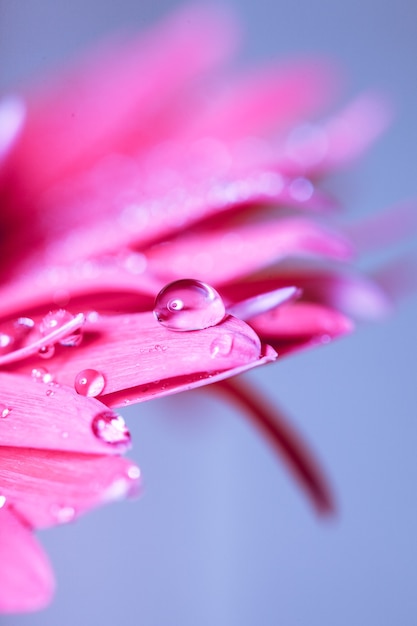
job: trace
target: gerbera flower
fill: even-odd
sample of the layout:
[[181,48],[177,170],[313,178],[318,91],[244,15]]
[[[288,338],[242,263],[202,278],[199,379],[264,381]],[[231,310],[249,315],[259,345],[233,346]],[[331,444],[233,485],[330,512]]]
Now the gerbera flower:
[[380,104],[371,98],[361,98],[322,123],[311,122],[329,98],[333,81],[328,67],[311,61],[269,68],[236,78],[216,71],[234,40],[230,24],[211,11],[187,10],[161,25],[137,41],[110,45],[66,73],[17,98],[4,100],[0,110],[0,186],[3,255],[0,292],[0,459],[0,609],[5,611],[37,609],[49,601],[53,588],[52,572],[31,530],[72,520],[93,506],[137,491],[141,471],[119,455],[130,445],[129,432],[115,408],[211,383],[244,406],[287,458],[321,512],[333,508],[329,489],[314,460],[291,428],[246,389],[225,379],[305,347],[327,342],[352,330],[351,315],[377,315],[386,308],[386,299],[376,286],[340,267],[353,257],[353,245],[344,233],[324,222],[337,203],[320,185],[323,176],[360,154],[383,128],[386,116]]

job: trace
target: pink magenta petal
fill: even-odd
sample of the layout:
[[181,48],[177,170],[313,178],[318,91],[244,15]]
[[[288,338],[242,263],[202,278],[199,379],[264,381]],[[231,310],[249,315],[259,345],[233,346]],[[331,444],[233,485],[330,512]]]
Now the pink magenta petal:
[[334,76],[328,63],[317,61],[302,61],[267,68],[239,80],[229,79],[223,91],[216,94],[216,98],[209,99],[209,104],[196,119],[195,126],[201,136],[214,136],[225,139],[240,138],[244,136],[253,136],[270,128],[277,129],[313,114],[321,106],[329,101],[329,95],[334,89]]
[[88,510],[102,504],[116,500],[138,492],[140,471],[132,462],[118,456],[114,457],[22,448],[13,448],[0,446],[0,481],[2,493],[8,503],[16,509],[23,518],[36,528],[51,526],[71,521]]
[[48,559],[29,527],[6,505],[0,511],[0,613],[33,611],[42,609],[51,601],[55,586],[53,573]]
[[207,275],[214,284],[225,282],[254,272],[267,265],[290,256],[314,256],[335,258],[340,260],[347,259],[352,256],[352,247],[342,235],[309,220],[298,218],[292,218],[268,222],[183,236],[172,241],[153,248],[147,253],[149,269],[169,282],[179,276],[186,276],[193,267],[193,278],[204,280]]
[[122,441],[116,446],[112,446],[95,435],[92,428],[93,420],[107,408],[95,399],[78,395],[74,390],[71,383],[71,388],[52,382],[42,382],[52,379],[43,362],[35,367],[37,381],[28,376],[0,372],[0,442],[2,446],[33,448],[103,454],[117,454],[129,448],[129,439]]
[[[85,166],[110,150],[120,151],[134,141],[143,148],[164,138],[162,131],[172,117],[177,124],[174,106],[177,94],[193,79],[218,62],[228,54],[235,38],[232,26],[226,15],[213,9],[190,7],[170,18],[140,39],[123,45],[113,46],[83,61],[78,68],[52,83],[48,89],[44,86],[40,96],[31,100],[27,126],[16,157],[16,165],[25,178],[22,182],[27,192],[42,188],[58,177]],[[62,214],[63,220],[72,218]]]
[[376,319],[386,315],[392,306],[387,295],[376,280],[371,280],[365,276],[339,270],[313,269],[307,266],[303,269],[289,266],[279,274],[277,272],[272,278],[259,278],[255,281],[236,282],[223,286],[221,290],[222,295],[229,308],[233,307],[234,303],[276,289],[284,288],[289,284],[297,285],[302,291],[304,300],[315,302],[343,312],[350,317],[364,319]]
[[269,342],[278,352],[279,356],[291,353],[297,350],[315,345],[326,344],[336,338],[352,332],[353,324],[351,320],[339,312],[317,304],[302,302],[291,303],[250,319],[250,323],[264,340]]
[[246,382],[242,383],[235,379],[221,382],[216,385],[216,389],[237,403],[239,407],[243,409],[254,423],[266,436],[270,442],[276,449],[279,455],[284,458],[293,473],[312,501],[319,513],[328,515],[334,512],[334,501],[328,482],[312,452],[276,406],[272,407]]
[[[152,313],[139,313],[130,315],[98,316],[85,324],[83,341],[78,347],[62,349],[57,345],[55,356],[47,361],[48,370],[58,383],[73,386],[79,373],[87,369],[97,370],[104,379],[104,387],[100,399],[107,403],[106,396],[125,391],[132,388],[156,385],[156,391],[163,392],[167,380],[200,375],[209,382],[211,375],[243,367],[254,366],[263,357],[260,340],[254,331],[244,322],[230,316],[218,325],[194,332],[174,332],[159,324]],[[34,367],[45,366],[45,360],[31,358],[13,366],[23,372],[30,371]]]

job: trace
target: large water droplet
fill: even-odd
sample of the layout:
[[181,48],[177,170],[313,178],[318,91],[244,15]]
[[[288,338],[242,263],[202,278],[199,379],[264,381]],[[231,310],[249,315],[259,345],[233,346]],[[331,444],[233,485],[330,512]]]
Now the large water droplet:
[[[39,327],[40,332],[42,336],[45,336],[67,324],[73,320],[74,316],[65,309],[58,309],[47,314],[42,320]],[[82,331],[79,327],[78,329],[69,331],[69,334],[65,337],[59,340],[60,345],[73,347],[74,346],[78,346],[82,340]]]
[[159,323],[171,330],[178,331],[187,331],[198,330],[214,326],[223,320],[225,313],[225,308],[222,298],[214,288],[200,281],[192,279],[183,279],[169,284],[160,291],[155,301],[154,314]]
[[4,418],[3,419],[7,418],[10,414],[12,410],[12,408],[2,403],[0,403],[0,418]]
[[55,353],[55,347],[52,343],[51,345],[42,346],[38,351],[39,356],[44,359],[48,359],[53,357]]
[[233,336],[229,334],[224,334],[214,339],[210,347],[210,353],[212,358],[224,356],[228,356],[232,350],[233,344]]
[[99,439],[106,443],[114,445],[122,444],[126,444],[130,442],[130,433],[126,426],[124,419],[119,415],[110,411],[105,411],[95,416],[92,421],[91,425],[94,435]]
[[6,497],[4,495],[0,495],[0,510],[6,503]]
[[102,373],[94,369],[86,369],[79,372],[75,378],[74,387],[77,393],[84,396],[95,397],[101,394],[105,386],[105,379]]

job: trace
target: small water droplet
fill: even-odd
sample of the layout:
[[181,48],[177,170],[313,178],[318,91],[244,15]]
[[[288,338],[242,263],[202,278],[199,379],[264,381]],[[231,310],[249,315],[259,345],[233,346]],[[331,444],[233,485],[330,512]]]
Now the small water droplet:
[[62,436],[63,439],[67,439],[69,437],[69,433],[67,431],[63,431],[61,436]]
[[47,369],[43,367],[36,367],[38,368],[33,368],[31,374],[32,378],[36,381],[45,383],[49,383],[53,381],[53,377],[51,373],[49,373]]
[[54,395],[54,391],[52,389],[48,389],[46,392],[46,394],[49,398],[50,397]]
[[233,344],[233,336],[229,334],[224,334],[214,339],[210,347],[210,353],[212,358],[219,356],[228,356],[232,350]]
[[0,333],[0,350],[5,352],[11,349],[11,347],[14,342],[14,338],[12,335],[5,333]]
[[222,321],[225,315],[225,307],[221,297],[215,289],[203,282],[192,279],[183,279],[169,284],[160,291],[155,301],[154,314],[160,324],[171,330],[178,331],[188,331],[204,329],[215,325]]
[[0,495],[0,509],[5,505],[6,501],[6,497],[4,495]]
[[101,394],[105,386],[105,379],[102,373],[94,369],[86,369],[79,372],[75,378],[74,387],[77,393],[84,396],[95,397]]
[[53,357],[55,353],[55,347],[52,343],[51,345],[43,346],[38,350],[38,352],[39,356],[44,359],[48,359]]
[[126,444],[130,442],[130,433],[126,426],[124,419],[119,415],[110,411],[105,411],[95,416],[92,421],[91,425],[94,435],[99,439],[106,443],[114,445],[121,444]]
[[35,324],[34,320],[30,318],[26,317],[20,317],[16,320],[15,325],[15,327],[21,330],[28,332],[34,328]]
[[128,468],[127,473],[128,477],[133,480],[138,480],[136,479],[140,478],[141,474],[140,468],[137,466],[133,465]]
[[13,409],[4,404],[0,403],[0,418],[4,418],[3,419],[7,418],[10,414],[12,410]]
[[[65,309],[58,309],[47,314],[42,320],[39,327],[40,332],[42,336],[46,336],[55,330],[57,330],[74,319],[74,316]],[[64,346],[68,346],[72,347],[77,346],[82,342],[82,331],[80,327],[78,329],[69,331],[69,334],[65,337],[60,339],[58,343]]]
[[65,506],[53,505],[50,511],[56,521],[60,524],[64,524],[70,522],[74,519],[76,514],[75,509],[71,506]]

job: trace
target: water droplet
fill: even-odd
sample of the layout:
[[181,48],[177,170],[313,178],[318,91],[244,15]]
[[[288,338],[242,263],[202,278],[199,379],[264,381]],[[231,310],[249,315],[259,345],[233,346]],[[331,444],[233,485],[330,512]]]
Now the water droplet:
[[0,495],[0,509],[5,505],[6,501],[6,497],[4,495]]
[[221,297],[214,288],[200,281],[192,279],[183,279],[169,284],[160,291],[155,301],[154,314],[160,324],[174,331],[188,331],[204,329],[215,325],[222,321],[225,315],[225,307]]
[[[58,309],[47,314],[42,320],[39,327],[40,332],[42,336],[46,336],[55,330],[57,330],[74,319],[74,316],[65,309]],[[65,337],[59,340],[60,345],[73,347],[79,345],[82,340],[82,331],[79,327],[78,329],[69,331],[69,334]]]
[[67,431],[63,431],[61,436],[62,436],[63,439],[67,439],[69,437],[69,433]]
[[15,324],[15,328],[28,332],[34,328],[35,323],[33,319],[26,317],[20,317],[16,320]]
[[140,478],[141,474],[140,468],[137,466],[133,465],[128,468],[127,473],[128,477],[133,480],[136,480]]
[[106,411],[99,414],[94,417],[91,424],[92,430],[95,436],[102,441],[113,445],[122,444],[126,444],[130,442],[130,433],[126,426],[124,419],[119,415],[110,411]]
[[53,505],[50,510],[51,513],[55,519],[59,524],[63,524],[67,523],[71,521],[75,518],[76,510],[71,506],[65,506]]
[[43,367],[36,367],[38,368],[33,368],[31,374],[32,378],[36,381],[45,383],[49,383],[53,381],[53,376],[49,373],[47,369]]
[[50,397],[54,395],[54,391],[52,389],[48,389],[46,392],[46,394],[49,398]]
[[12,345],[14,341],[14,337],[12,335],[5,333],[0,333],[0,350],[2,351],[6,351],[10,350]]
[[101,394],[105,386],[105,379],[102,373],[93,369],[86,369],[79,372],[75,378],[74,387],[77,393],[84,396],[95,397]]
[[7,418],[12,410],[13,409],[4,404],[0,403],[0,418]]
[[210,353],[212,358],[219,356],[225,356],[229,355],[232,349],[233,345],[233,336],[228,334],[224,334],[214,339],[210,347]]
[[51,345],[43,346],[38,350],[38,352],[39,356],[44,359],[48,359],[53,357],[55,353],[55,347],[52,343]]

